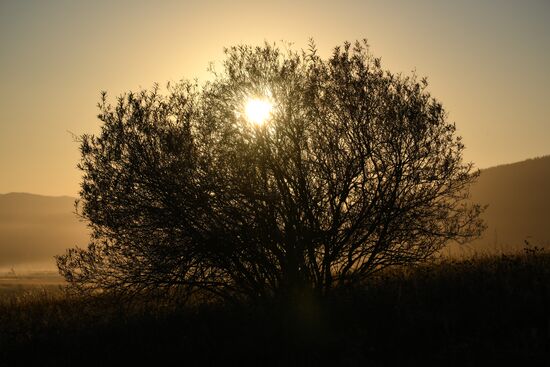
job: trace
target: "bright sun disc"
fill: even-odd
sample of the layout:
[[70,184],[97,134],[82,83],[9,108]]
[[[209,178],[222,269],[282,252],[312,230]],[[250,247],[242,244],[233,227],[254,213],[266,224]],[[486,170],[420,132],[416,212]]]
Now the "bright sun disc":
[[269,117],[271,113],[273,105],[267,101],[259,99],[250,99],[246,104],[245,111],[248,122],[249,121],[259,125],[263,124]]

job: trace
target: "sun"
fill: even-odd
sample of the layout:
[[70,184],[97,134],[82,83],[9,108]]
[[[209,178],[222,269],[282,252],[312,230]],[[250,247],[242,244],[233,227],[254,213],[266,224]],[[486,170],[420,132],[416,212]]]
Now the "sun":
[[245,108],[245,112],[247,120],[258,125],[262,125],[267,121],[271,114],[273,106],[269,101],[255,98],[250,98],[246,103]]

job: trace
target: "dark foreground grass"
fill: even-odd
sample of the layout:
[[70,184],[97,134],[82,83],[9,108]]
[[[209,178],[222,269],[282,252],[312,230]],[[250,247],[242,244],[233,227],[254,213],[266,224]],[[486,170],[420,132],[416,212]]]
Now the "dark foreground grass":
[[550,365],[550,255],[542,253],[478,258],[471,260],[441,262],[414,268],[398,269],[383,273],[359,289],[342,291],[323,301],[299,300],[292,307],[276,305],[237,306],[217,305],[180,308],[146,305],[127,305],[101,300],[89,300],[64,296],[60,291],[0,299],[0,366],[40,366],[171,365],[192,366],[196,365],[361,366],[409,365],[476,366],[509,365],[516,362],[525,365]]

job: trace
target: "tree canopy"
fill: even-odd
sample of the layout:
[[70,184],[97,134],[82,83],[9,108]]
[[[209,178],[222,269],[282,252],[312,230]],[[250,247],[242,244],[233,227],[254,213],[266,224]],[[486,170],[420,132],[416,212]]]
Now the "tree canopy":
[[[373,273],[388,266],[425,260],[450,241],[466,242],[478,236],[483,227],[479,206],[468,204],[468,188],[478,175],[471,163],[462,163],[463,145],[441,104],[428,93],[426,80],[387,72],[370,52],[366,41],[336,47],[326,60],[319,56],[313,43],[307,51],[284,50],[268,43],[260,47],[241,46],[226,48],[222,71],[212,71],[212,80],[200,86],[195,82],[183,81],[169,85],[163,94],[158,87],[120,96],[114,105],[110,105],[104,92],[100,104],[101,133],[80,136],[82,182],[78,210],[93,232],[88,248],[72,248],[56,259],[61,273],[74,288],[86,292],[112,292],[129,295],[160,291],[176,296],[207,295],[229,299],[250,299],[285,295],[306,290],[323,295],[336,287],[362,283]],[[245,112],[251,98],[273,106],[263,124],[256,123]]]

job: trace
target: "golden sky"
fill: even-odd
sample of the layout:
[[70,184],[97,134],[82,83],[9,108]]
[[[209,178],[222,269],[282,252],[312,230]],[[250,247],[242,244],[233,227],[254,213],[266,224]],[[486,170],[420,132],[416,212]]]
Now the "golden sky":
[[328,55],[333,47],[346,41],[367,38],[375,55],[382,58],[384,67],[394,72],[410,73],[414,68],[419,75],[428,77],[431,93],[443,103],[466,145],[465,158],[482,168],[550,154],[550,119],[546,109],[550,102],[550,2],[546,0],[410,1],[229,1],[44,1],[0,0],[0,192],[28,192],[49,195],[77,195],[81,173],[75,168],[79,158],[78,147],[70,134],[95,133],[99,127],[96,104],[103,89],[113,98],[123,92],[183,78],[206,78],[208,63],[223,58],[222,47],[240,44],[258,44],[283,40],[294,43],[294,48],[305,48],[310,37],[314,38],[322,55]]

